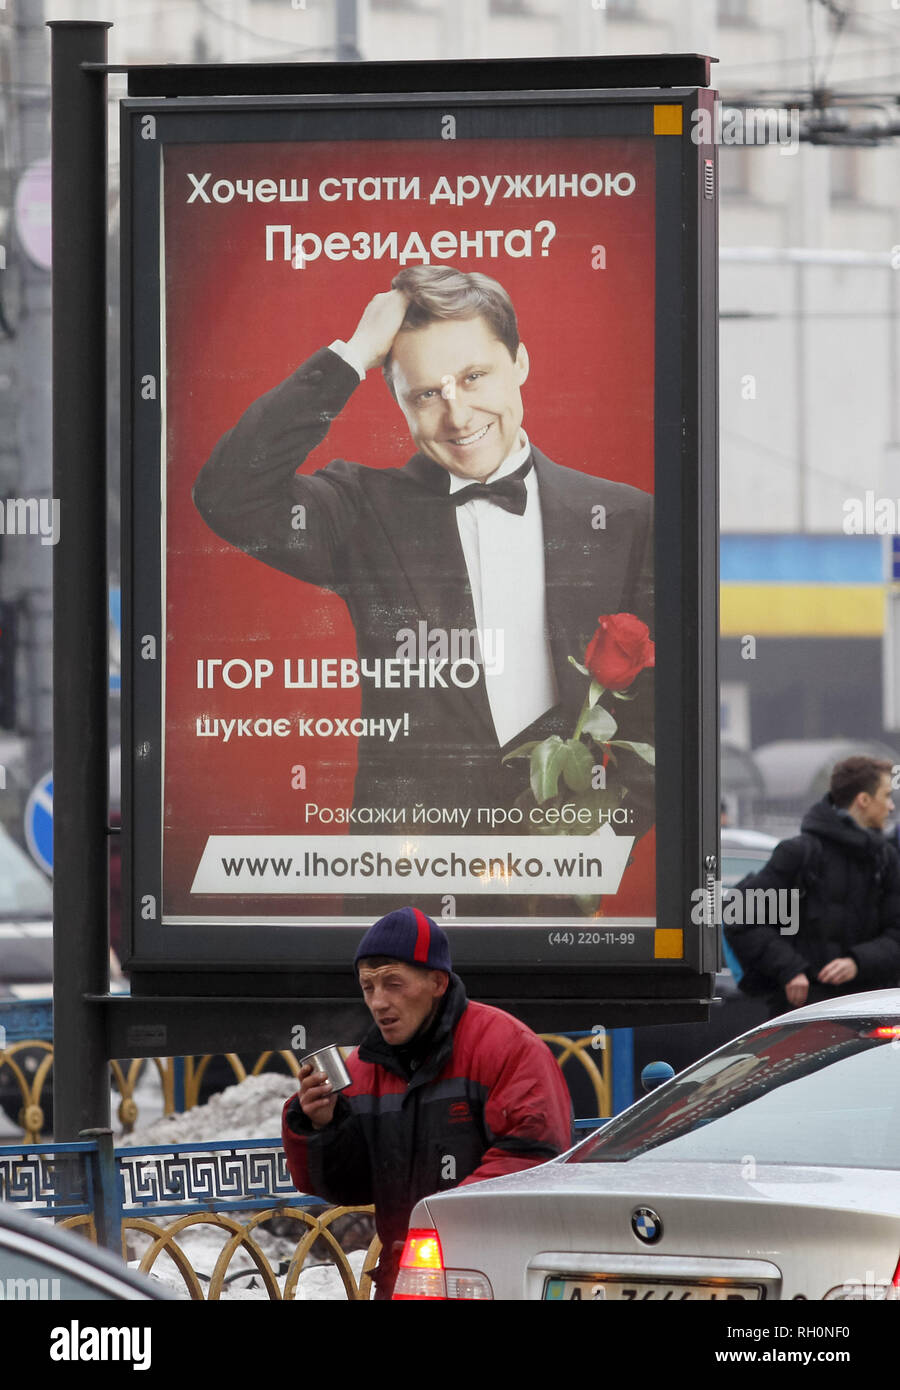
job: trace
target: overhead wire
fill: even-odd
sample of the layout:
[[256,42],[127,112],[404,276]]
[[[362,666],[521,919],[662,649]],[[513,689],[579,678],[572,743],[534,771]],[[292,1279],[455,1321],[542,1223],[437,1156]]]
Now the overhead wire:
[[810,48],[809,63],[810,80],[809,85],[812,90],[816,90],[818,85],[815,71],[816,63],[815,6],[817,0],[806,0],[806,17]]
[[196,0],[197,6],[201,12],[212,18],[218,23],[235,31],[254,38],[260,41],[290,48],[294,52],[322,52],[321,48],[299,47],[292,41],[275,36],[262,34],[253,28],[220,13],[206,0]]
[[819,88],[823,88],[826,84],[829,70],[834,60],[838,45],[843,34],[844,28],[847,22],[848,11],[835,3],[835,0],[820,0],[820,2],[834,18],[833,36],[830,54],[825,58],[821,79],[819,83]]

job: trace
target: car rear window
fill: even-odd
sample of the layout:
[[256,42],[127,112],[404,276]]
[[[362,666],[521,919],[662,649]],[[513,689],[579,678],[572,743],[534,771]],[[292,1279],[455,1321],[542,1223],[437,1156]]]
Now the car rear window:
[[777,1024],[739,1040],[697,1064],[579,1145],[565,1162],[623,1162],[650,1153],[654,1160],[742,1162],[751,1154],[756,1163],[770,1163],[900,1169],[900,1015]]
[[735,883],[750,873],[756,873],[767,864],[770,856],[764,853],[746,852],[723,853],[721,869],[721,877],[723,884],[730,885]]

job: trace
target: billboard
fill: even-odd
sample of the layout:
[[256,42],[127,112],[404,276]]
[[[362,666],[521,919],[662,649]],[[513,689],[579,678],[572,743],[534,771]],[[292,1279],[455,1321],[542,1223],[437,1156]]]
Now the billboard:
[[336,965],[366,924],[404,900],[445,921],[457,957],[489,969],[700,967],[699,947],[686,941],[684,911],[667,917],[656,892],[659,863],[686,871],[683,832],[692,819],[694,882],[702,861],[696,810],[685,812],[685,762],[701,744],[699,629],[710,622],[709,594],[700,602],[697,555],[714,553],[715,513],[699,516],[701,469],[714,467],[714,439],[700,439],[703,400],[712,390],[714,289],[702,305],[702,267],[715,252],[714,200],[704,210],[704,149],[692,140],[692,112],[712,97],[698,92],[561,97],[223,100],[125,102],[123,134],[130,255],[126,264],[129,545],[133,965]]

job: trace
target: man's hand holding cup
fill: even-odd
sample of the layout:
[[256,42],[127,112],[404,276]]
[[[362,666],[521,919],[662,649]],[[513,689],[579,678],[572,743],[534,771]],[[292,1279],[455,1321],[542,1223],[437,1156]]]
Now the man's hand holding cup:
[[314,1129],[323,1129],[332,1121],[337,1100],[337,1096],[326,1074],[321,1071],[315,1071],[311,1064],[303,1064],[298,1074],[300,1107],[309,1119]]

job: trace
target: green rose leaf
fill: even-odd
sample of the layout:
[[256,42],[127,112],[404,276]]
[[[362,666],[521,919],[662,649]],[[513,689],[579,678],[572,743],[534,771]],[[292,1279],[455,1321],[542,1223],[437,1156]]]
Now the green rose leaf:
[[588,699],[589,708],[593,709],[599,699],[605,692],[605,687],[601,686],[596,680],[592,680],[589,692]]
[[557,793],[559,778],[563,769],[567,755],[567,747],[558,735],[554,735],[536,744],[531,755],[530,780],[532,791],[536,801],[541,805]]
[[633,693],[629,693],[622,691],[613,691],[612,693],[615,699],[629,701],[635,699],[636,695]]
[[502,760],[504,762],[514,758],[530,757],[535,748],[538,747],[538,741],[532,741],[521,745],[507,753]]
[[646,743],[623,740],[613,740],[611,746],[624,747],[631,750],[649,764],[655,766],[655,750],[654,746]]
[[586,667],[570,655],[568,658],[569,663],[577,670],[584,675],[589,675],[590,673]]
[[589,734],[596,741],[600,743],[608,742],[617,731],[617,722],[610,712],[601,706],[595,704],[586,716],[581,725],[581,732]]
[[579,793],[588,790],[591,784],[591,777],[594,760],[587,746],[579,740],[571,739],[565,742],[565,757],[562,767],[562,774],[566,783],[571,790]]

